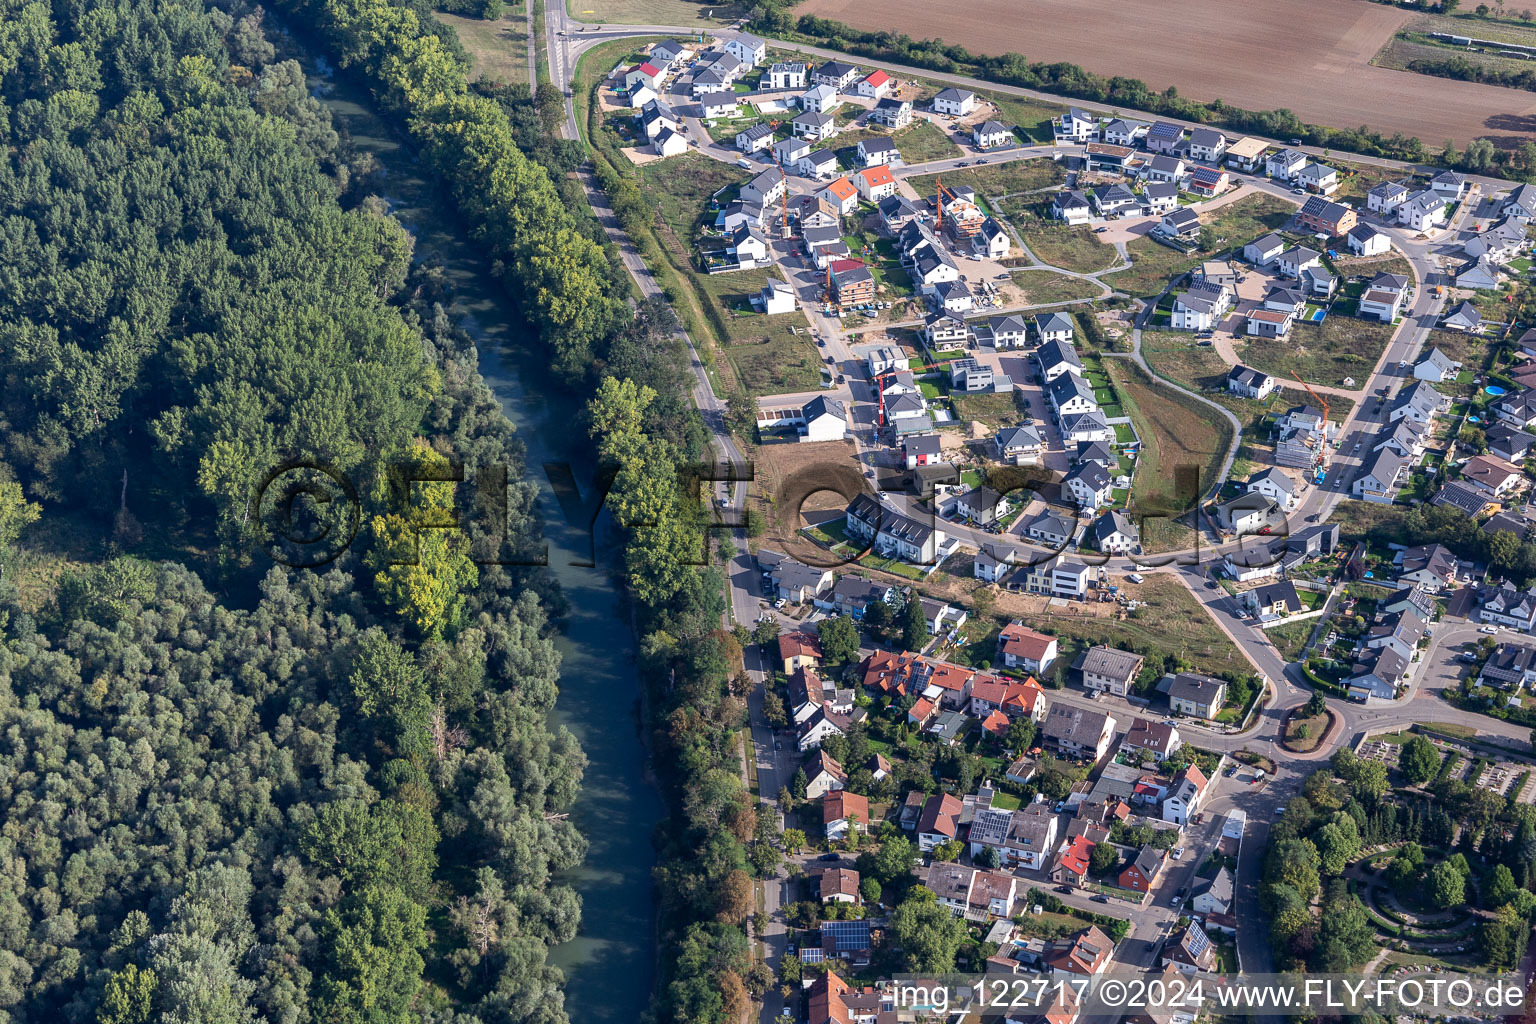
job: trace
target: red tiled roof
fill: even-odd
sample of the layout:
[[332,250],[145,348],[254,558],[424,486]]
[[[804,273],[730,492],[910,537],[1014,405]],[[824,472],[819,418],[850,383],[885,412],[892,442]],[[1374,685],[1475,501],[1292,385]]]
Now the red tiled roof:
[[1079,834],[1073,837],[1071,844],[1061,855],[1061,863],[1075,874],[1085,874],[1088,870],[1091,853],[1096,844],[1087,839],[1084,835]]
[[855,186],[845,177],[840,177],[825,186],[824,191],[829,192],[840,200],[846,201],[857,194]]
[[820,660],[823,656],[819,637],[812,634],[797,632],[779,634],[778,640],[780,658],[786,660],[794,657],[810,656]]
[[865,180],[866,187],[875,187],[886,184],[894,183],[894,177],[889,167],[885,165],[877,165],[877,166],[865,169],[859,172],[861,177]]
[[837,790],[828,794],[824,801],[824,823],[828,824],[845,819],[854,814],[858,815],[858,822],[869,824],[869,811],[868,802],[865,797],[842,790]]
[[880,70],[876,70],[866,77],[865,81],[873,87],[877,87],[890,81],[890,77],[884,72]]
[[982,721],[982,728],[993,735],[1000,736],[1006,733],[1011,721],[1001,710],[994,710]]

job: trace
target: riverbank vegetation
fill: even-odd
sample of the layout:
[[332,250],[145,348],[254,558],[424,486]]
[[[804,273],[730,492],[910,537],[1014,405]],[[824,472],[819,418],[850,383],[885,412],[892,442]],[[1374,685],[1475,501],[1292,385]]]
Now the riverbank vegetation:
[[706,435],[689,402],[676,320],[664,303],[644,302],[633,312],[623,300],[630,290],[591,224],[564,203],[550,175],[563,173],[524,151],[505,106],[468,90],[464,66],[410,10],[381,0],[281,0],[281,6],[323,34],[345,69],[361,78],[419,146],[430,167],[444,180],[469,228],[537,330],[553,367],[577,390],[591,392],[589,426],[600,457],[616,474],[607,500],[626,536],[623,575],[635,603],[655,760],[671,813],[659,836],[660,939],[664,950],[657,1018],[720,1023],[740,1015],[750,994],[763,991],[770,980],[748,951],[745,923],[752,910],[748,850],[773,839],[756,824],[755,802],[742,784],[737,735],[745,719],[738,641],[721,631],[724,579],[706,564],[696,488],[680,486],[678,465],[704,455]]
[[[0,699],[4,887],[0,1007],[11,1022],[282,1021],[562,1021],[561,980],[545,951],[575,935],[580,909],[574,892],[552,878],[581,861],[586,842],[565,818],[586,763],[569,732],[548,727],[560,667],[547,615],[559,592],[536,570],[474,561],[468,539],[439,534],[399,563],[431,511],[449,506],[447,484],[425,484],[413,505],[392,502],[387,466],[438,472],[451,461],[506,468],[504,555],[537,537],[520,444],[476,370],[474,343],[445,313],[452,300],[440,272],[411,264],[412,238],[368,193],[370,161],[351,154],[309,92],[301,66],[279,56],[255,6],[128,0],[110,10],[3,3],[1,22],[28,26],[0,40],[0,212],[11,273],[0,279]],[[273,567],[264,553],[288,523],[251,514],[247,499],[269,469],[297,460],[356,487],[353,545],[314,569]],[[314,501],[311,475],[293,505],[302,527],[348,525]],[[428,32],[421,46],[454,61],[452,41]]]

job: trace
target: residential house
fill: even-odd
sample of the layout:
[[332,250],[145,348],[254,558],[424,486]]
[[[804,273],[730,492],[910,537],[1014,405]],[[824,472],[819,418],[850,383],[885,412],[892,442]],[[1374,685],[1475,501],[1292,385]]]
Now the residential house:
[[1198,972],[1207,973],[1213,971],[1217,964],[1214,946],[1199,924],[1191,922],[1177,938],[1164,945],[1160,958],[1162,965],[1171,965],[1182,973],[1191,974]]
[[884,199],[895,196],[896,182],[889,166],[868,167],[860,171],[854,176],[854,182],[858,195],[867,202],[876,203]]
[[824,870],[819,877],[818,886],[820,901],[825,904],[834,902],[856,904],[860,902],[859,888],[860,884],[860,874],[855,870],[835,867]]
[[738,103],[734,92],[718,92],[694,97],[700,108],[700,116],[706,120],[710,119],[734,117],[738,112]]
[[1035,465],[1040,463],[1044,452],[1044,445],[1038,430],[1032,425],[1002,428],[994,436],[994,442],[1000,461],[1014,465]]
[[966,491],[956,498],[955,508],[958,515],[982,524],[989,524],[1006,515],[1012,505],[1005,496],[990,488],[983,486]]
[[867,167],[901,162],[901,156],[895,144],[891,139],[882,137],[860,139],[857,149],[859,163]]
[[1065,190],[1056,194],[1052,203],[1053,216],[1071,225],[1085,224],[1092,218],[1093,210],[1089,197],[1083,190]]
[[1149,845],[1142,848],[1134,861],[1119,873],[1117,881],[1120,888],[1148,894],[1156,882],[1167,859],[1167,852]]
[[1392,216],[1400,205],[1408,199],[1411,193],[1409,186],[1399,181],[1389,181],[1374,186],[1367,193],[1367,209],[1386,218]]
[[1191,130],[1189,138],[1189,154],[1192,159],[1207,163],[1218,163],[1227,150],[1227,139],[1219,132],[1209,128],[1197,127]]
[[811,74],[812,84],[824,85],[839,92],[845,92],[860,76],[860,69],[855,65],[845,62],[833,60],[816,67]]
[[1345,680],[1348,694],[1353,699],[1364,701],[1372,698],[1390,700],[1395,698],[1398,686],[1405,680],[1410,666],[1409,660],[1390,647],[1368,648],[1352,668],[1352,675]]
[[1071,495],[1081,510],[1091,510],[1105,505],[1110,501],[1113,491],[1111,478],[1104,468],[1094,463],[1083,463],[1074,467],[1063,480],[1063,493]]
[[762,206],[767,206],[777,201],[785,195],[786,187],[783,177],[777,168],[770,168],[759,173],[740,188],[740,199]]
[[1059,428],[1063,442],[1073,444],[1089,441],[1102,441],[1107,443],[1115,441],[1115,434],[1101,410],[1094,409],[1084,413],[1068,414],[1060,417]]
[[1518,428],[1525,428],[1536,424],[1536,390],[1526,388],[1499,398],[1494,406],[1495,416]]
[[1235,895],[1235,887],[1232,873],[1224,864],[1212,877],[1196,887],[1194,894],[1190,902],[1190,909],[1197,914],[1228,914],[1233,906]]
[[1174,330],[1199,331],[1214,330],[1230,310],[1233,297],[1232,290],[1224,286],[1196,282],[1177,294],[1173,304],[1170,325]]
[[1093,574],[1092,570],[1085,564],[1055,557],[1047,560],[1020,566],[1007,578],[1005,584],[1009,589],[1067,599],[1081,598],[1086,593]]
[[1506,580],[1495,587],[1486,587],[1478,594],[1479,604],[1476,617],[1479,622],[1503,626],[1528,633],[1536,632],[1536,586],[1523,591]]
[[1028,323],[1021,314],[1008,314],[988,318],[975,324],[974,328],[978,344],[996,349],[1007,349],[1023,347],[1026,343],[1028,335]]
[[1366,632],[1364,640],[1366,649],[1389,648],[1395,651],[1408,661],[1412,660],[1419,643],[1427,634],[1428,626],[1417,612],[1408,607],[1389,614],[1379,613]]
[[811,152],[812,148],[811,143],[803,138],[791,137],[773,143],[771,149],[775,163],[790,167],[796,166],[800,160]]
[[1462,467],[1462,479],[1490,498],[1502,498],[1524,482],[1523,472],[1519,468],[1492,455],[1480,455],[1470,459]]
[[1372,256],[1384,254],[1391,250],[1391,238],[1384,232],[1368,224],[1358,223],[1347,232],[1347,242],[1351,252],[1360,256]]
[[797,747],[803,753],[817,749],[828,736],[844,734],[850,723],[849,717],[831,710],[823,704],[815,708],[797,729]]
[[774,140],[774,132],[770,125],[764,124],[756,124],[745,130],[736,134],[735,141],[736,147],[744,152],[751,153],[770,148]]
[[1056,638],[1029,628],[1016,621],[1003,628],[998,637],[999,658],[1008,667],[1031,673],[1044,673],[1055,660],[1058,652]]
[[[950,363],[951,389],[965,392],[994,391],[996,380],[995,370],[991,364],[982,363],[975,359],[967,358],[954,360]],[[942,284],[941,290],[951,286]]]
[[974,144],[980,149],[991,149],[1011,145],[1014,141],[1014,132],[1012,128],[995,120],[988,120],[973,127],[972,136]]
[[1263,140],[1250,137],[1244,137],[1227,146],[1225,157],[1226,164],[1245,173],[1256,173],[1262,169],[1263,157],[1269,145]]
[[[1059,982],[1081,981],[1085,982],[1101,973],[1109,966],[1114,950],[1114,943],[1096,926],[1091,926],[1069,938],[1052,940],[1042,958],[1043,964],[1052,979]],[[1078,985],[1067,985],[1063,987],[1081,992]],[[1091,854],[1093,843],[1087,843],[1087,852]],[[1075,856],[1079,852],[1075,843],[1072,849]]]
[[1422,425],[1429,425],[1438,414],[1449,408],[1450,400],[1440,393],[1428,382],[1418,381],[1399,392],[1389,409],[1388,416],[1389,423],[1405,418]]
[[851,829],[866,833],[870,822],[868,802],[865,797],[843,790],[833,790],[824,797],[823,814],[826,838],[830,842],[844,839]]
[[1163,802],[1162,819],[1182,826],[1197,812],[1208,787],[1207,779],[1198,767],[1192,764],[1184,768],[1174,777],[1173,784]]
[[1477,681],[1479,685],[1518,691],[1536,685],[1536,647],[1513,643],[1501,642],[1495,648],[1485,663]]
[[1445,222],[1448,217],[1447,199],[1429,189],[1412,194],[1395,209],[1398,223],[1411,229],[1426,232]]
[[1244,259],[1256,266],[1262,267],[1270,265],[1287,247],[1285,241],[1278,235],[1274,233],[1269,233],[1258,239],[1245,245],[1242,254]]
[[1485,257],[1497,264],[1505,264],[1519,256],[1528,243],[1527,228],[1525,223],[1506,217],[1471,235],[1463,244],[1463,251],[1473,259]]
[[[814,670],[820,666],[823,655],[818,634],[798,631],[792,631],[779,634],[777,640],[782,670],[787,677],[801,670]],[[801,564],[784,556],[774,571],[777,576],[778,569],[786,564]],[[821,587],[822,580],[818,578],[814,586],[817,593],[823,592],[825,588]],[[830,577],[830,570],[825,570]]]
[[1463,196],[1468,186],[1467,178],[1455,171],[1443,170],[1433,177],[1430,182],[1430,188],[1437,194],[1452,202],[1459,201]]
[[1093,388],[1076,373],[1063,373],[1048,381],[1045,387],[1046,396],[1052,408],[1061,416],[1086,412],[1097,409],[1098,405]]
[[1386,291],[1368,287],[1361,295],[1358,305],[1358,315],[1365,319],[1374,319],[1384,323],[1392,323],[1399,314],[1401,303],[1404,297],[1402,292]]
[[726,51],[747,67],[756,66],[765,60],[767,51],[766,42],[761,38],[749,33],[740,33],[724,40],[723,47]]
[[910,101],[886,97],[877,101],[870,115],[870,120],[880,123],[893,130],[906,127],[913,119],[913,108]]
[[[1042,346],[1056,346],[1048,355],[1040,360],[1047,380],[1052,380],[1062,372],[1068,370],[1074,373],[1081,373],[1082,365],[1071,345],[1074,340],[1074,322],[1069,315],[1059,312],[1050,312],[1034,316],[1033,321],[1036,335]],[[1051,366],[1046,367],[1045,357],[1056,360]]]
[[1289,311],[1282,312],[1264,308],[1255,308],[1248,311],[1245,321],[1247,335],[1251,337],[1281,339],[1287,336],[1295,320],[1295,314]]
[[918,434],[904,437],[902,443],[905,467],[910,470],[922,465],[932,465],[943,461],[941,437],[937,434]]
[[1272,527],[1283,520],[1283,515],[1276,501],[1264,494],[1247,492],[1217,505],[1217,521],[1222,528],[1236,534],[1257,533]]
[[1148,151],[1162,154],[1173,153],[1182,146],[1184,131],[1183,126],[1168,122],[1156,122],[1145,134],[1144,141]]
[[1058,551],[1068,546],[1077,533],[1079,522],[1045,509],[1024,523],[1022,529],[1026,537],[1052,546]]
[[833,116],[826,113],[807,111],[796,116],[791,122],[791,129],[794,136],[814,142],[826,140],[836,133],[836,126]]
[[862,265],[844,271],[834,272],[832,280],[832,294],[836,304],[845,309],[873,302],[875,297],[875,282],[871,271]]
[[857,187],[846,177],[839,177],[817,192],[817,196],[832,205],[843,216],[850,214],[857,206],[859,195]]
[[1121,744],[1122,750],[1133,751],[1147,751],[1155,762],[1161,762],[1174,753],[1182,746],[1182,740],[1176,727],[1157,721],[1137,717],[1133,722]]
[[1299,278],[1303,270],[1321,265],[1321,254],[1306,247],[1295,247],[1284,252],[1276,258],[1276,267],[1279,273],[1289,278]]
[[1102,217],[1107,218],[1126,213],[1133,214],[1140,211],[1140,200],[1129,187],[1121,183],[1112,183],[1095,188],[1090,193],[1096,212]]
[[847,782],[847,774],[842,765],[824,751],[818,750],[815,757],[809,762],[806,772],[807,780],[805,791],[807,799],[818,799],[833,791],[845,789]]
[[1226,387],[1229,392],[1237,396],[1262,400],[1268,397],[1278,386],[1277,380],[1271,375],[1239,364],[1229,371]]
[[1185,162],[1177,157],[1166,155],[1155,155],[1145,165],[1144,176],[1149,180],[1177,184],[1183,181],[1189,171]]
[[932,108],[937,114],[961,117],[966,116],[976,108],[977,100],[975,94],[967,90],[950,87],[939,92],[932,101]]
[[682,135],[667,128],[662,128],[652,140],[652,147],[654,152],[661,157],[667,157],[679,155],[687,151],[689,142]]
[[961,801],[946,793],[930,795],[925,802],[916,829],[921,852],[930,853],[936,846],[955,840],[959,833],[959,821],[962,808]]
[[875,70],[857,83],[855,90],[857,95],[868,98],[881,99],[897,85],[887,72]]
[[946,312],[939,312],[930,316],[925,323],[924,334],[930,348],[941,349],[964,344],[970,338],[970,329],[962,318]]
[[1171,708],[1174,712],[1208,720],[1214,719],[1219,712],[1226,698],[1226,682],[1213,677],[1192,673],[1178,673],[1173,678],[1169,687],[1168,695]]
[[1499,287],[1500,270],[1487,256],[1464,262],[1457,267],[1453,274],[1456,287],[1475,290],[1495,290]]
[[804,89],[807,84],[808,67],[805,63],[795,62],[774,63],[764,74],[760,82],[761,89],[770,91]]
[[1105,142],[1118,146],[1128,147],[1135,146],[1147,133],[1149,126],[1144,123],[1128,121],[1123,119],[1113,119],[1103,126],[1101,136]]
[[1409,461],[1391,449],[1384,448],[1374,452],[1363,466],[1361,472],[1352,485],[1352,496],[1366,501],[1389,504],[1393,502],[1409,469]]
[[1336,170],[1324,164],[1313,162],[1303,167],[1296,177],[1296,183],[1311,192],[1326,195],[1336,190],[1338,186],[1338,174]]
[[1283,510],[1289,511],[1295,507],[1297,500],[1295,482],[1285,473],[1276,467],[1269,467],[1250,477],[1245,484],[1245,490],[1250,493],[1260,493],[1271,499]]
[[869,495],[860,493],[848,507],[846,515],[846,530],[859,540],[872,541],[877,554],[919,564],[932,564],[947,538],[942,530],[896,512]]
[[1518,430],[1506,424],[1500,423],[1488,428],[1485,433],[1490,453],[1511,462],[1522,463],[1526,460],[1532,447],[1536,442],[1536,436],[1524,430]]
[[1053,122],[1053,132],[1058,141],[1081,143],[1096,140],[1099,135],[1099,123],[1096,117],[1072,106]]
[[1092,691],[1102,691],[1121,696],[1127,696],[1144,662],[1143,656],[1097,644],[1082,655],[1080,668],[1085,689]]
[[1302,170],[1310,161],[1305,154],[1293,149],[1284,149],[1267,156],[1265,162],[1265,172],[1268,176],[1289,182],[1295,180]]
[[1171,238],[1178,238],[1196,235],[1200,227],[1198,215],[1194,210],[1187,208],[1179,208],[1171,211],[1164,215],[1159,223],[1158,230],[1164,235]]
[[1208,167],[1194,167],[1189,176],[1188,187],[1191,192],[1206,198],[1213,197],[1226,191],[1230,184],[1230,177],[1227,171]]
[[882,223],[888,231],[894,234],[917,217],[920,211],[911,201],[900,195],[892,195],[878,202],[877,207]]
[[1046,747],[1067,756],[1097,761],[1104,756],[1114,735],[1116,720],[1106,713],[1057,703],[1050,706],[1041,727],[1041,736]]
[[985,542],[980,545],[978,552],[972,561],[973,577],[991,583],[999,581],[1011,568],[1017,559],[1020,550],[1012,546],[989,542]]
[[1097,549],[1104,554],[1140,554],[1139,529],[1124,513],[1117,510],[1107,510],[1090,526],[1090,532],[1096,542]]
[[1526,223],[1536,220],[1536,186],[1523,184],[1518,186],[1503,200],[1500,210],[1501,215]]
[[1007,257],[1011,249],[1012,241],[1006,229],[995,218],[987,217],[983,222],[978,233],[972,240],[973,252],[991,259],[1000,260]]
[[1266,621],[1301,613],[1307,609],[1294,585],[1289,579],[1264,584],[1242,593],[1244,604],[1253,615],[1262,621]]

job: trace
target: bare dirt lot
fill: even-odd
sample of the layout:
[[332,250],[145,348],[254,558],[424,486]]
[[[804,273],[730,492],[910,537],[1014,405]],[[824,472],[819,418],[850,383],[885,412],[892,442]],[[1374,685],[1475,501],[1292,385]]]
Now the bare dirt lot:
[[1417,136],[1433,147],[1448,137],[1463,145],[1471,138],[1525,136],[1536,132],[1536,95],[1516,90],[1416,75],[1370,65],[1370,61],[1415,12],[1346,0],[1183,0],[1172,17],[1165,0],[1124,0],[1108,5],[1084,5],[1066,0],[978,0],[961,7],[918,0],[808,0],[795,11],[837,19],[859,28],[880,30],[896,24],[912,38],[940,38],[981,53],[1021,52],[1031,60],[1072,61],[1096,73],[1137,77],[1158,91],[1171,85],[1193,98],[1222,100],[1247,109],[1289,108],[1308,122],[1348,128],[1363,124],[1378,131]]

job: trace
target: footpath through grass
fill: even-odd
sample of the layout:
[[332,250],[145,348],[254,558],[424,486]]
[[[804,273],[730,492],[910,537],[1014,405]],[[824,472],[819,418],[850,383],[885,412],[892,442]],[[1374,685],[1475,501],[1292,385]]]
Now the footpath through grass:
[[1187,272],[1219,252],[1241,247],[1269,231],[1277,230],[1295,214],[1296,206],[1288,201],[1266,194],[1249,194],[1201,216],[1214,235],[1215,243],[1211,250],[1187,255],[1147,238],[1137,238],[1126,245],[1133,262],[1132,268],[1103,277],[1106,284],[1136,297],[1152,297],[1160,293],[1170,278]]

